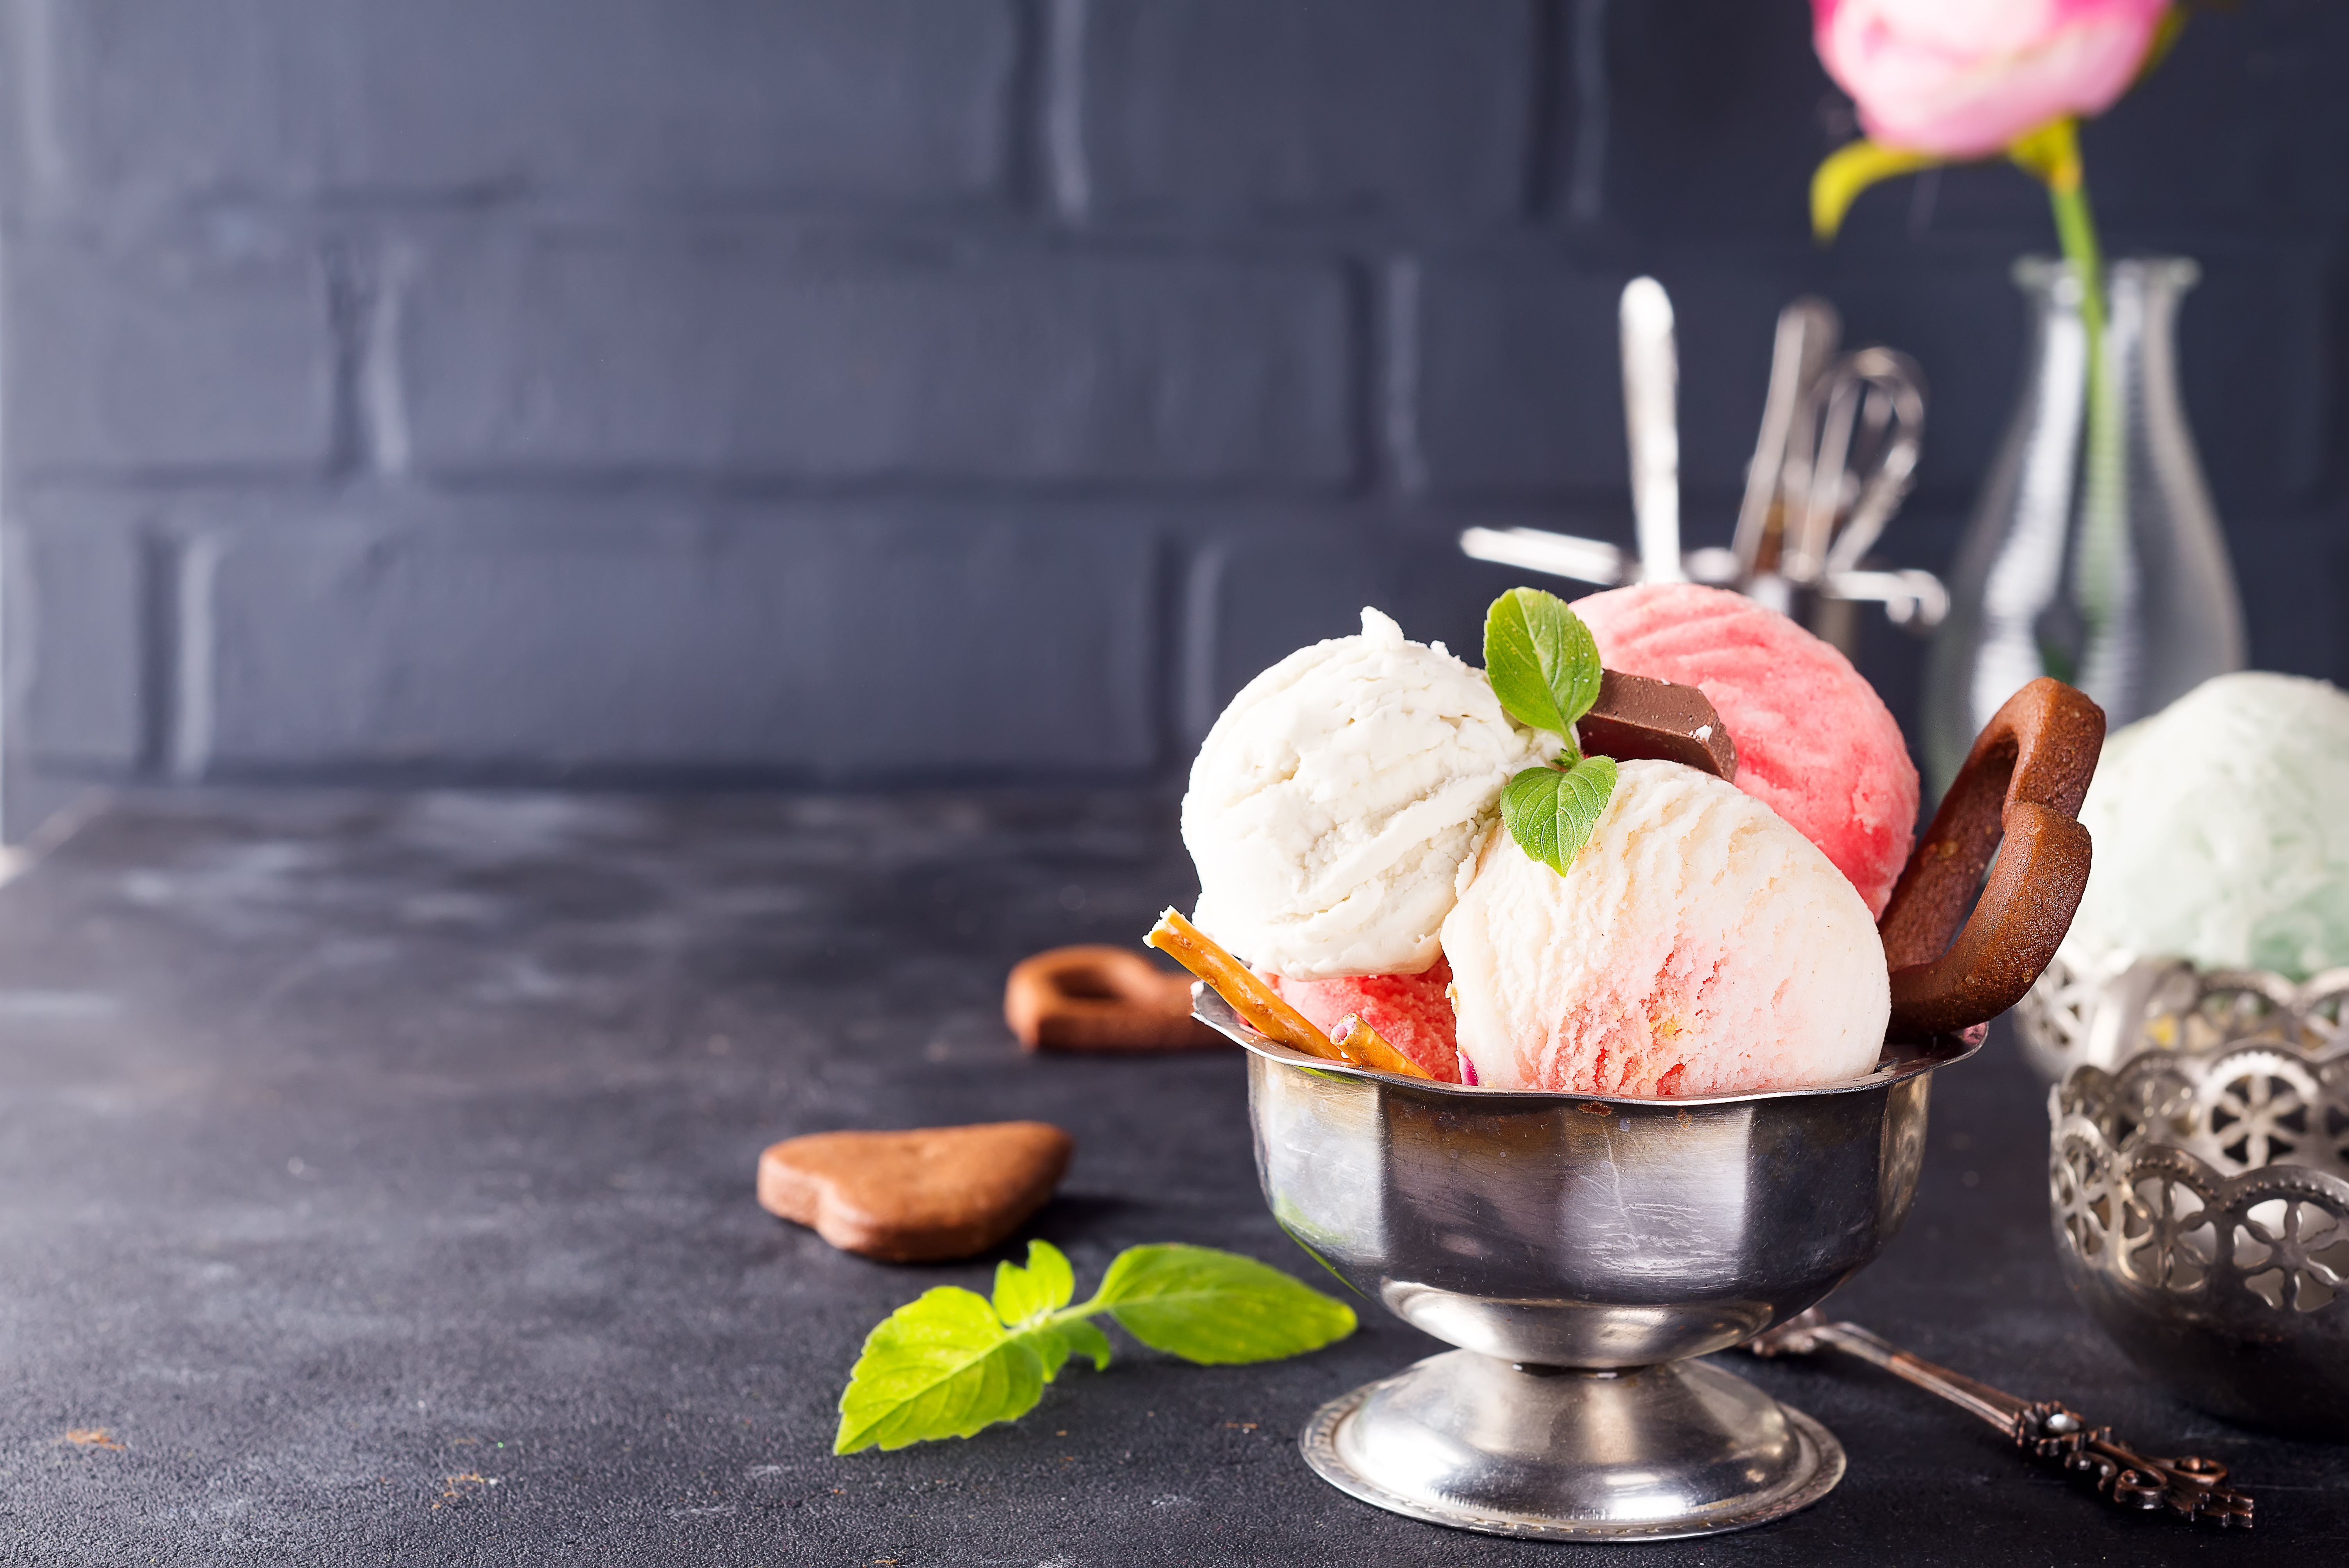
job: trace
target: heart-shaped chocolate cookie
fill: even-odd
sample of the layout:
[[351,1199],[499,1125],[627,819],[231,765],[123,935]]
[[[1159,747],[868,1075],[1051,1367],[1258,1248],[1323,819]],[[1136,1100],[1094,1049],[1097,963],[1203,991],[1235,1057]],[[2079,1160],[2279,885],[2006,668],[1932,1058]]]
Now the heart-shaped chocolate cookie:
[[836,1248],[888,1262],[922,1262],[963,1258],[987,1251],[1007,1238],[1050,1197],[1066,1171],[1075,1146],[1068,1133],[1043,1122],[1019,1121],[897,1131],[836,1131],[793,1138],[765,1149],[759,1162],[758,1198],[764,1209],[812,1229]]

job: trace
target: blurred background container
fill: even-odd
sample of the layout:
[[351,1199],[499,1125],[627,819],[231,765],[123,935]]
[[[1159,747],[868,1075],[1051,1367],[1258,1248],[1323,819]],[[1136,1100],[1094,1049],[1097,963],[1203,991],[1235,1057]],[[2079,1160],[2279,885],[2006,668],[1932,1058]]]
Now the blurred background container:
[[[20,0],[0,11],[6,657],[5,831],[16,838],[87,782],[122,779],[823,785],[1173,780],[1224,698],[1270,659],[1381,603],[1413,634],[1474,649],[1482,605],[1515,575],[1455,553],[1462,526],[1533,524],[1630,542],[1614,309],[1628,276],[1658,275],[1679,306],[1687,542],[1726,544],[1761,405],[1777,306],[1800,291],[1833,299],[1853,340],[1891,343],[1922,361],[1935,405],[1899,563],[1944,569],[2018,390],[2028,324],[2009,265],[2048,243],[2044,195],[2009,169],[1957,168],[1864,198],[1830,253],[1805,230],[1810,168],[1853,130],[1792,0]],[[2184,395],[2243,591],[2253,665],[2349,680],[2349,500],[2340,467],[2349,7],[2257,0],[2193,22],[2194,42],[2084,135],[2109,247],[2193,256],[2203,273],[2178,326]],[[1924,648],[1873,619],[1862,661],[1913,737]]]

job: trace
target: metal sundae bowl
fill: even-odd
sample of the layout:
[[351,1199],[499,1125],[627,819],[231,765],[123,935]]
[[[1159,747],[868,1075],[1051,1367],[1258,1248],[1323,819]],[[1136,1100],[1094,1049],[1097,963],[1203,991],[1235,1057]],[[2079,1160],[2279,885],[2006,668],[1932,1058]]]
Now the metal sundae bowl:
[[2342,1009],[2349,972],[2336,971],[2297,987],[2280,976],[2206,973],[2176,965],[2144,966],[2125,987],[2133,1043],[2146,1046],[2114,1069],[2080,1065],[2051,1094],[2050,1184],[2054,1237],[2067,1281],[2083,1305],[2140,1369],[2187,1400],[2227,1419],[2305,1437],[2349,1439],[2349,1037]]
[[1277,1221],[1340,1278],[1415,1326],[1458,1347],[1344,1396],[1318,1410],[1301,1439],[1306,1459],[1324,1479],[1366,1502],[1431,1522],[1503,1535],[1640,1540],[1713,1533],[1768,1522],[1823,1497],[1844,1473],[1842,1448],[1819,1423],[1699,1357],[1742,1344],[1805,1311],[1882,1252],[1910,1208],[1924,1153],[1930,1074],[1973,1053],[1982,1024],[2020,1001],[2057,949],[2086,882],[2090,846],[2075,818],[2103,738],[2103,713],[2079,693],[2044,677],[2014,694],[1987,725],[1893,890],[1878,927],[1889,972],[1888,1043],[1872,1072],[1845,1082],[1796,1090],[1642,1099],[1458,1087],[1308,1056],[1267,1038],[1206,985],[1194,988],[1195,1015],[1249,1050],[1251,1118],[1260,1181]]
[[1912,1201],[1925,1146],[1930,1074],[1977,1048],[1959,1036],[1889,1047],[1869,1076],[1820,1089],[1648,1100],[1495,1090],[1412,1080],[1301,1055],[1259,1036],[1204,985],[1196,993],[1197,1016],[1247,1048],[1256,1159],[1271,1211],[1289,1234],[1358,1291],[1455,1348],[1349,1394],[1317,1411],[1301,1439],[1307,1460],[1325,1480],[1365,1501],[1423,1520],[1497,1534],[1557,1538],[1661,1538],[1713,1533],[1768,1522],[1817,1501],[1842,1477],[1843,1451],[1827,1429],[1736,1376],[1693,1358],[1734,1346],[1800,1313],[1873,1259],[1896,1233]]

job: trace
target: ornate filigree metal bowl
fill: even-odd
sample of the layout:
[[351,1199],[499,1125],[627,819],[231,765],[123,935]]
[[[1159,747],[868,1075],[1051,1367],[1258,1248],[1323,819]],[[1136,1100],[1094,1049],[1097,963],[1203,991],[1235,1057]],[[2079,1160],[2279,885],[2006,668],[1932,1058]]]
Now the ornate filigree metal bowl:
[[[2226,1035],[2229,1020],[2264,1038],[2222,1040],[2215,1048],[2147,1049],[2113,1071],[2084,1065],[2051,1093],[2050,1181],[2054,1237],[2069,1285],[2095,1318],[2143,1371],[2189,1401],[2230,1420],[2303,1436],[2349,1439],[2349,1039],[2335,1039],[2313,1051],[2282,1037],[2295,1027],[2295,1007],[2261,990],[2270,1006],[2187,1010],[2153,1015],[2152,1030],[2189,1047],[2205,1029]],[[2240,995],[2240,976],[2201,976],[2210,996]]]
[[2142,1049],[2206,1052],[2236,1043],[2261,1043],[2320,1052],[2344,1037],[2349,1016],[2349,967],[2324,971],[2303,984],[2264,971],[2202,971],[2184,960],[2089,954],[2066,944],[2015,1009],[2026,1057],[2047,1082],[2060,1082],[2075,1067],[2094,1066],[2110,1071]]

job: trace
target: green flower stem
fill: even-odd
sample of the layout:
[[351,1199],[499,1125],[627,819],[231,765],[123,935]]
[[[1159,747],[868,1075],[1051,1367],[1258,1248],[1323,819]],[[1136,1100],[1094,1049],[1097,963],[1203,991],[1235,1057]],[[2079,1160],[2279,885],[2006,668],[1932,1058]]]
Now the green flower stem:
[[2080,669],[2066,677],[2101,686],[2119,672],[2111,669],[2115,631],[2127,612],[2131,565],[2128,553],[2126,481],[2127,438],[2121,404],[2106,352],[2107,293],[2101,248],[2086,195],[2075,142],[2065,121],[2063,140],[2072,143],[2047,184],[2061,249],[2078,284],[2085,348],[2085,463],[2075,566],[2079,604],[2087,633]]
[[2102,367],[2100,346],[2106,318],[2104,275],[2100,244],[2083,182],[2069,187],[2051,186],[2050,195],[2060,246],[2082,286],[2081,311],[2088,339],[2091,385],[2095,383]]
[[[2122,636],[2137,592],[2137,571],[2128,541],[2127,431],[2119,387],[2115,387],[2106,354],[2107,295],[2101,249],[2086,195],[2075,119],[2066,114],[2019,136],[2005,148],[2006,156],[2048,188],[2061,249],[2078,284],[2085,349],[2084,470],[2080,500],[2080,523],[2071,565],[2086,640],[2077,669],[2051,667],[2063,662],[2051,649],[2042,655],[2053,674],[2086,688],[2109,705],[2128,701],[2134,678],[2131,652]],[[1876,181],[1940,163],[1936,157],[1862,139],[1837,150],[1815,171],[1812,191],[1814,232],[1823,241],[1832,239],[1854,197]],[[2148,70],[2172,43],[2184,14],[2173,7],[2141,67]]]

